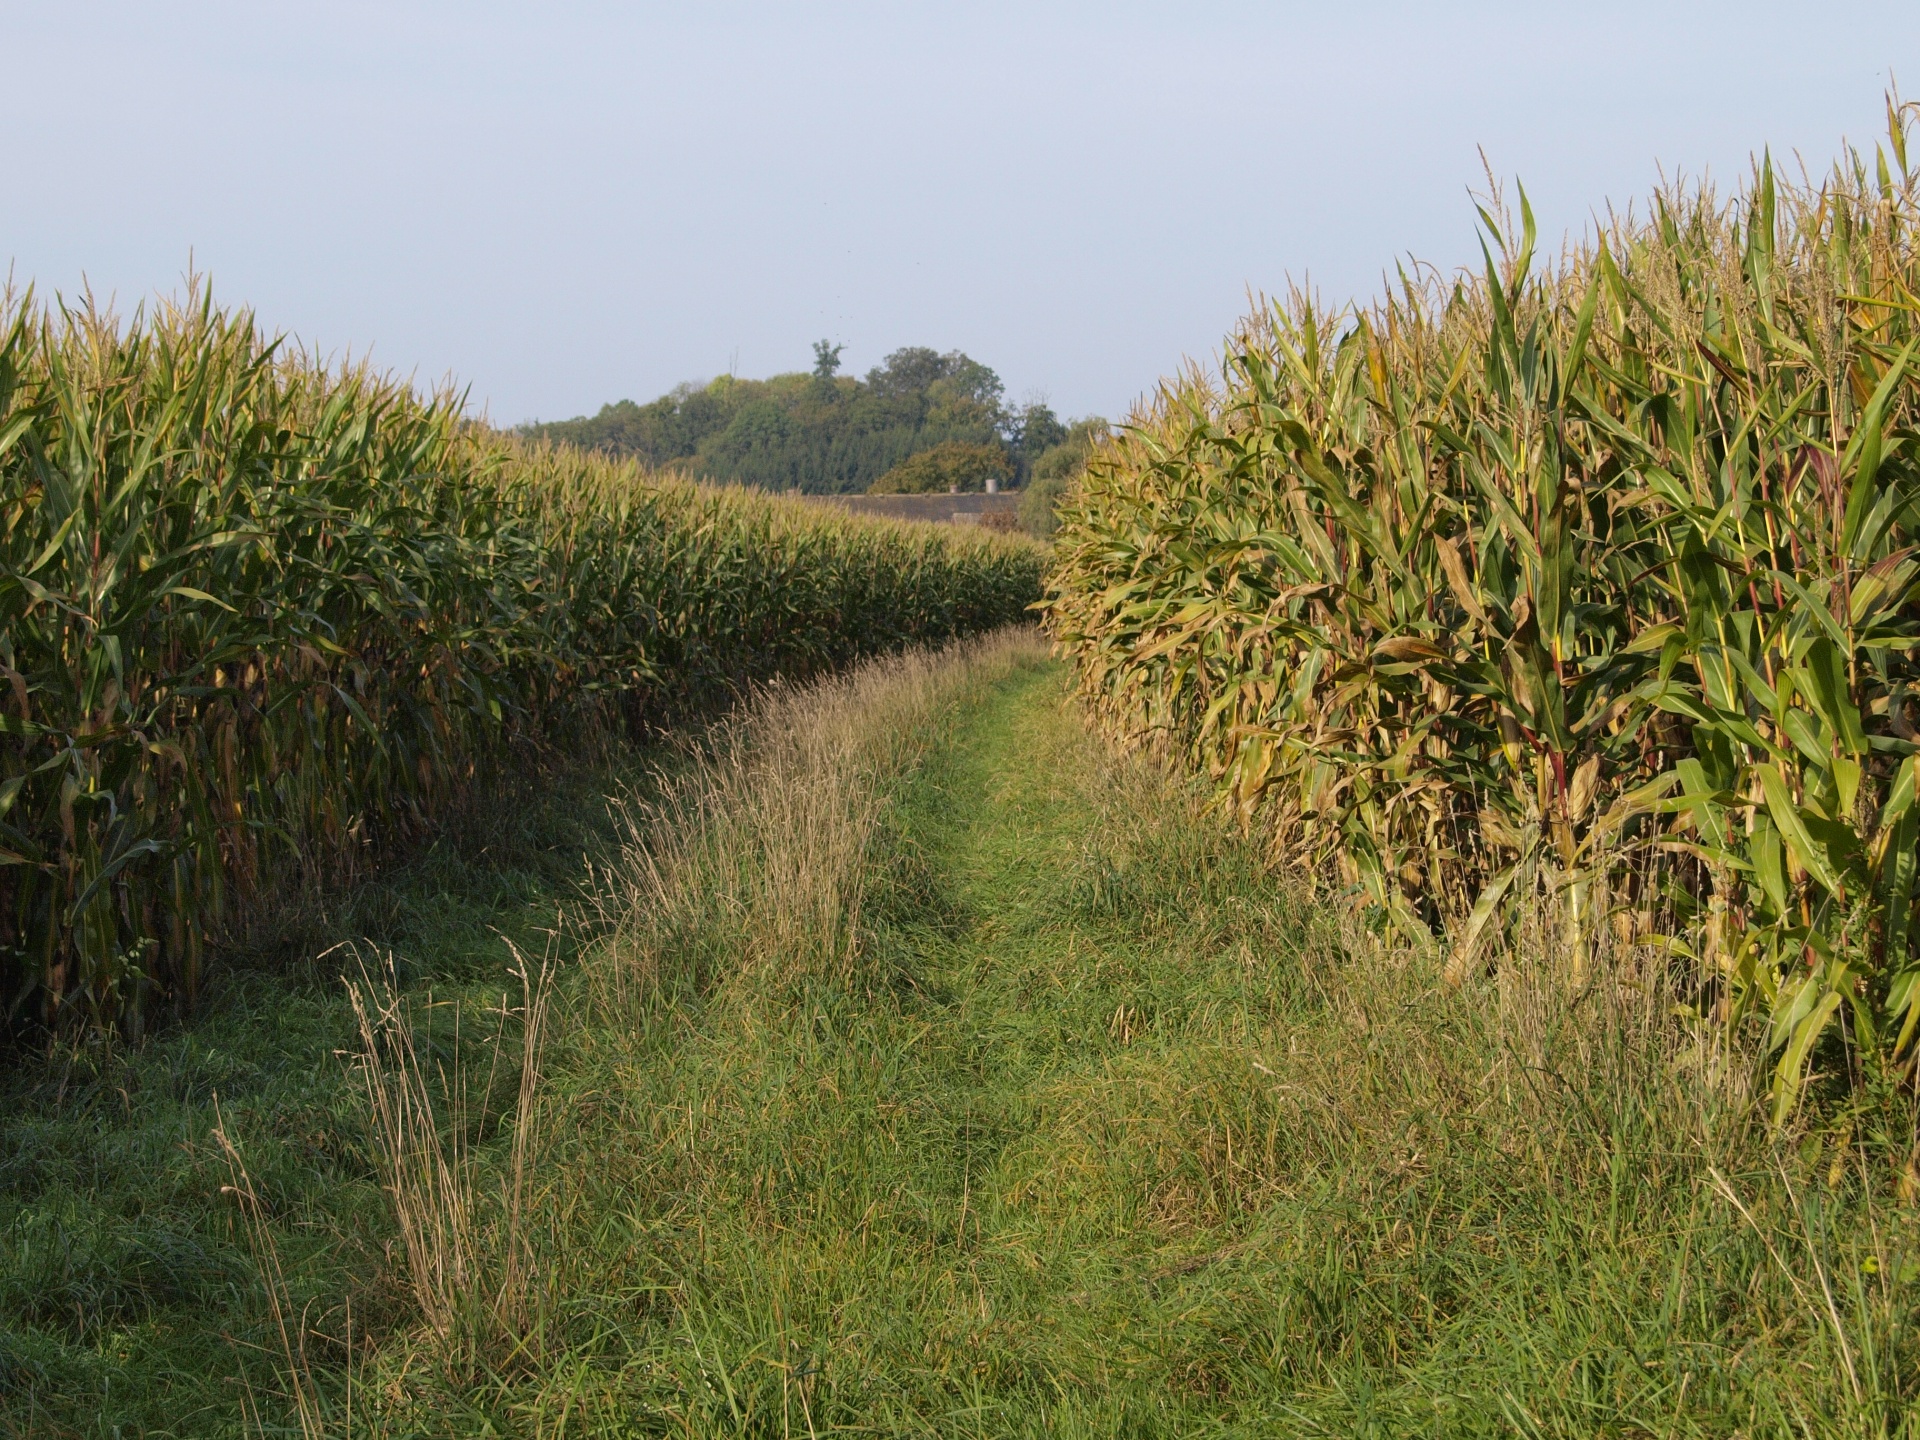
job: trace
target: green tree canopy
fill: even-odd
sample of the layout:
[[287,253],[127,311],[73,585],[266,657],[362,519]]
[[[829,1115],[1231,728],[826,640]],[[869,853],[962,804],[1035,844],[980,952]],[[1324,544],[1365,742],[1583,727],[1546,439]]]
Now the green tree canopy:
[[842,374],[841,345],[823,339],[813,344],[813,368],[754,381],[726,375],[704,385],[684,384],[648,403],[621,400],[588,417],[522,427],[534,435],[719,481],[822,493],[864,492],[906,460],[948,443],[997,451],[1002,482],[1018,485],[1038,462],[1069,430],[1043,401],[1008,407],[1002,381],[992,368],[961,352],[911,346],[895,350],[861,380]]
[[1058,427],[1059,441],[1045,448],[1031,464],[1029,477],[1020,501],[1018,515],[1022,527],[1039,539],[1049,539],[1058,527],[1057,512],[1061,501],[1073,490],[1095,446],[1108,435],[1108,423],[1097,417],[1091,417]]
[[1009,436],[1011,447],[1025,463],[1030,464],[1046,451],[1068,440],[1069,430],[1045,401],[1030,401],[1010,417]]
[[1013,467],[1004,447],[947,441],[907,458],[877,479],[869,489],[872,494],[910,494],[984,490],[989,478],[1004,481],[1011,478]]

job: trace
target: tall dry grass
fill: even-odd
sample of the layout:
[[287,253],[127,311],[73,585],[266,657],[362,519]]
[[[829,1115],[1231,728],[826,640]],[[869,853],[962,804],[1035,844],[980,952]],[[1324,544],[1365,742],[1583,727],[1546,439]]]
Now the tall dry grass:
[[[370,1154],[400,1242],[400,1271],[422,1328],[404,1352],[426,1357],[444,1382],[458,1387],[525,1372],[542,1358],[546,1313],[554,1297],[542,1286],[539,1251],[543,1228],[531,1211],[536,1185],[551,1185],[539,1172],[545,1138],[541,1089],[554,977],[552,964],[534,965],[516,951],[512,975],[519,987],[518,1003],[504,993],[491,1017],[499,1028],[485,1043],[486,1073],[478,1074],[456,1020],[446,1060],[435,1059],[425,1023],[433,998],[403,990],[391,972],[362,964],[346,989],[360,1048],[348,1057],[365,1099]],[[354,1348],[352,1300],[345,1300],[344,1368],[338,1395],[313,1358],[311,1306],[297,1304],[283,1265],[275,1227],[241,1152],[221,1123],[210,1133],[231,1177],[223,1192],[234,1201],[265,1299],[283,1402],[304,1440],[353,1435],[355,1373],[364,1361]],[[504,1155],[482,1154],[474,1139],[492,1123],[508,1131]],[[512,1070],[513,1104],[497,1117],[488,1114],[503,1067]],[[271,1432],[250,1389],[242,1405],[253,1433]]]
[[[272,1332],[278,1346],[275,1366],[303,1440],[323,1440],[333,1432],[327,1398],[317,1381],[309,1354],[309,1315],[296,1305],[288,1284],[271,1221],[241,1152],[220,1122],[209,1135],[226,1163],[230,1179],[223,1192],[235,1202],[266,1301]],[[267,1431],[250,1390],[244,1403],[252,1429],[263,1436]],[[343,1396],[344,1433],[351,1433],[352,1389],[350,1374]],[[351,1307],[347,1311],[351,1352]]]
[[[433,1000],[403,992],[389,975],[377,976],[364,966],[348,995],[361,1044],[354,1062],[366,1097],[372,1151],[401,1241],[407,1282],[437,1359],[455,1376],[514,1371],[538,1359],[545,1293],[540,1285],[536,1219],[529,1211],[543,1144],[540,1086],[554,976],[551,964],[534,965],[516,952],[513,975],[521,989],[517,1006],[503,993],[496,1016],[501,1028],[489,1047],[487,1075],[478,1085],[456,1029],[452,1045],[452,1068],[429,1060],[418,1011]],[[513,1108],[498,1122],[510,1131],[503,1160],[485,1160],[472,1146],[503,1063],[516,1071]],[[517,1032],[517,1054],[506,1053]]]
[[598,974],[615,1009],[659,983],[705,986],[737,976],[786,984],[854,980],[863,959],[861,921],[890,795],[958,700],[1013,664],[1037,662],[1045,647],[1036,632],[1010,629],[939,652],[921,650],[866,663],[847,675],[807,687],[770,686],[743,717],[714,731],[678,774],[664,778],[657,797],[630,804],[623,855],[602,890],[614,938]]

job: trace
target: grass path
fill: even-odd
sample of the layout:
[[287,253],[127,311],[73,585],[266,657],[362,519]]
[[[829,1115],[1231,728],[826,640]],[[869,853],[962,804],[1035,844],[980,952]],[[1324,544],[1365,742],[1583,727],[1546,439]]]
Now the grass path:
[[[693,1030],[670,1025],[620,1067],[619,1131],[644,1137],[639,1150],[609,1161],[604,1132],[592,1144],[621,1193],[654,1197],[611,1253],[646,1257],[626,1290],[686,1297],[654,1326],[619,1326],[626,1363],[598,1394],[542,1392],[535,1414],[579,1403],[603,1427],[638,1410],[707,1431],[852,1427],[911,1433],[1119,1433],[1135,1416],[1188,1430],[1268,1367],[1233,1244],[1243,1228],[1234,1199],[1248,1157],[1225,1130],[1195,1149],[1175,1106],[1225,1101],[1215,1118],[1240,1128],[1251,1055],[1221,1048],[1271,1020],[1277,993],[1265,977],[1300,949],[1298,918],[1276,893],[1257,922],[1237,913],[1259,882],[1246,855],[1224,852],[1181,795],[1131,767],[1114,768],[1066,701],[1059,667],[1029,662],[978,697],[898,790],[876,853],[859,970],[851,983],[793,983],[781,975],[720,984]],[[604,1216],[616,1203],[602,1193],[585,1208]]]
[[[356,1435],[1725,1436],[1909,1434],[1915,1340],[1912,1213],[1874,1214],[1831,1145],[1775,1151],[1746,1109],[1715,1104],[1655,1000],[1610,1008],[1524,987],[1449,991],[1426,956],[1385,953],[1302,900],[1170,778],[1107,752],[1067,700],[1064,670],[1021,641],[971,661],[843,686],[831,704],[773,706],[753,742],[778,754],[673,826],[708,847],[640,902],[603,863],[603,913],[630,920],[573,956],[559,996],[533,1227],[546,1300],[525,1342],[475,1368],[442,1364],[411,1313],[363,1122],[330,1050],[351,1042],[333,990],[266,980],[181,1033],[86,1075],[76,1098],[15,1086],[0,1216],[0,1435],[257,1434],[233,1399],[242,1371],[272,1410],[265,1321],[205,1137],[216,1085],[258,1160],[298,1302],[314,1301],[316,1376],[338,1403],[342,1297],[358,1315]],[[609,835],[584,791],[527,808],[496,838],[497,869],[442,854],[359,899],[415,974],[459,1000],[419,1038],[437,1063],[459,1063],[450,1022],[498,991],[492,928],[528,938],[573,883],[562,872]],[[501,1154],[506,1094],[474,1137],[483,1157]]]
[[1703,1098],[1647,1008],[1571,1014],[1553,993],[1459,994],[1441,986],[1431,958],[1357,950],[1164,776],[1108,755],[1067,701],[1060,668],[1028,661],[973,698],[898,791],[874,856],[860,967],[826,978],[755,972],[727,981],[631,1056],[616,1085],[633,1151],[595,1151],[630,1217],[618,1249],[626,1293],[676,1297],[642,1316],[600,1301],[594,1363],[523,1397],[522,1417],[591,1416],[591,1433],[1027,1435],[1675,1435],[1891,1433],[1906,1423],[1909,1301],[1853,1286],[1844,1356],[1825,1315],[1807,1302],[1817,1274],[1860,1276],[1870,1217],[1850,1209],[1844,1184],[1819,1195],[1815,1220],[1750,1123]]
[[[1190,1145],[1177,1108],[1254,1078],[1253,1054],[1221,1052],[1271,1020],[1274,994],[1261,975],[1300,951],[1284,920],[1262,937],[1279,945],[1257,956],[1215,909],[1258,880],[1235,856],[1194,849],[1183,797],[1111,763],[1064,700],[1057,671],[1026,675],[984,705],[909,794],[901,815],[908,834],[925,845],[933,884],[900,908],[878,944],[930,998],[901,1017],[925,1026],[914,1129],[899,1134],[900,1183],[926,1186],[937,1230],[952,1224],[953,1243],[911,1251],[919,1282],[885,1287],[880,1323],[930,1331],[943,1346],[925,1381],[949,1389],[971,1372],[982,1434],[1014,1421],[1043,1433],[1112,1433],[1138,1423],[1194,1425],[1223,1412],[1214,1399],[1248,1387],[1266,1362],[1233,1270],[1235,1160]],[[1227,1107],[1219,1140],[1230,1148],[1239,1106]]]

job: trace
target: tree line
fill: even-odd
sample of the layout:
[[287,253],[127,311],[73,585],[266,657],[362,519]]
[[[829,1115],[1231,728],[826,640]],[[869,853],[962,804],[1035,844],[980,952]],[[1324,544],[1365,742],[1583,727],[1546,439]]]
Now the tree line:
[[1106,423],[1096,418],[1067,423],[1042,401],[1008,405],[1002,380],[991,368],[961,352],[909,346],[894,351],[862,379],[840,374],[842,345],[817,341],[813,369],[754,380],[725,375],[704,384],[686,383],[645,404],[620,399],[592,416],[522,426],[525,433],[719,482],[812,493],[911,492],[984,489],[989,478],[1016,489],[1033,479],[1071,474]]

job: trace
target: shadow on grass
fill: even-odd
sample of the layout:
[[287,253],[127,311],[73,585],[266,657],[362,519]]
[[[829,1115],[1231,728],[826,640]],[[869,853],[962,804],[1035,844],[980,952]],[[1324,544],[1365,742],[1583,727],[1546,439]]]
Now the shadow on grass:
[[[457,813],[435,838],[364,884],[289,900],[221,965],[195,1013],[136,1047],[91,1039],[13,1056],[0,1078],[0,1434],[242,1434],[249,1408],[274,1413],[278,1348],[243,1219],[227,1190],[231,1172],[214,1138],[216,1098],[247,1166],[318,1366],[344,1367],[348,1302],[357,1349],[416,1322],[365,1128],[365,1107],[343,1056],[359,1044],[343,981],[364,954],[390,959],[393,979],[422,998],[419,1042],[427,1071],[448,1074],[495,1041],[514,948],[564,964],[588,941],[577,899],[590,859],[604,861],[618,843],[609,796],[642,780],[653,757],[627,752],[491,792]],[[468,1143],[487,1146],[513,1104],[512,1070],[470,1109]]]

